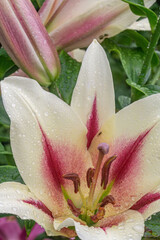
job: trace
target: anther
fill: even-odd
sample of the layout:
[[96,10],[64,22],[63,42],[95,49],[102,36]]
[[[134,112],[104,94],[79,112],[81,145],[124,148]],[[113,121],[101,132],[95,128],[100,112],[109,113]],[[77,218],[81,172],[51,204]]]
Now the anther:
[[91,220],[95,223],[96,223],[100,220],[103,219],[103,218],[105,214],[105,209],[103,207],[99,207],[99,208],[96,214],[92,216],[91,215]]
[[113,155],[113,156],[106,160],[103,166],[102,171],[101,186],[103,185],[103,189],[106,189],[108,183],[109,177],[109,173],[112,162],[118,157],[115,155]]
[[95,169],[93,168],[89,168],[86,175],[87,183],[88,188],[90,188],[91,184],[92,184],[93,178],[95,171]]
[[115,200],[113,196],[111,195],[109,195],[105,197],[100,204],[100,207],[103,207],[110,203],[114,205],[115,204]]
[[67,202],[69,207],[73,214],[77,217],[81,214],[81,210],[79,208],[75,207],[75,206],[71,199],[68,199]]
[[70,180],[72,180],[74,185],[74,191],[76,194],[79,190],[80,184],[80,179],[78,175],[79,174],[73,173],[69,173],[71,174],[67,174],[63,175],[63,178]]

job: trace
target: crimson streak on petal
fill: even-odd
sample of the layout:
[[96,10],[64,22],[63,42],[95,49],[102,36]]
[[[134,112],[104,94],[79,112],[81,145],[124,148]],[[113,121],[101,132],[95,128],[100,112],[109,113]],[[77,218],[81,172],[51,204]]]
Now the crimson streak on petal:
[[97,107],[96,96],[93,102],[92,109],[92,110],[89,118],[87,122],[87,127],[88,131],[87,136],[87,149],[89,148],[92,141],[92,140],[99,130],[98,117]]
[[43,161],[45,164],[43,167],[47,169],[44,169],[46,177],[49,177],[50,174],[52,178],[52,180],[55,184],[54,188],[55,187],[57,187],[57,190],[61,191],[61,185],[65,184],[64,183],[64,181],[62,177],[63,173],[62,172],[62,167],[61,169],[58,153],[58,151],[55,146],[55,149],[54,149],[46,135],[41,127],[40,125],[40,127],[42,134],[42,138],[44,153],[45,153],[43,157]]
[[148,134],[152,130],[155,125],[153,127],[148,130],[147,130],[140,135],[135,139],[132,140],[125,144],[125,140],[120,142],[119,147],[120,145],[122,149],[119,149],[119,151],[117,154],[118,157],[117,158],[113,164],[112,173],[112,179],[115,179],[115,181],[114,185],[119,184],[120,181],[123,180],[126,175],[134,169],[136,168],[138,172],[139,167],[138,167],[140,163],[138,155]]
[[136,210],[140,212],[141,213],[143,213],[149,206],[149,205],[155,201],[159,200],[160,198],[160,193],[149,193],[145,195],[139,200],[131,207],[132,210]]
[[32,199],[28,199],[30,200],[23,200],[24,203],[27,203],[32,205],[37,208],[41,210],[48,215],[53,218],[51,211],[40,201],[36,201]]

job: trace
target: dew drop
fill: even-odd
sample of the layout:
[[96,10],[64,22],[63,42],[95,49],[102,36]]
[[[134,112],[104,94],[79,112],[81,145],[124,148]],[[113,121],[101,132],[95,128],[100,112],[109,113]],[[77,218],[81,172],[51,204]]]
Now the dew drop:
[[12,106],[14,109],[16,105],[13,103],[12,102]]
[[141,225],[137,225],[139,224],[136,225],[132,227],[134,231],[139,232],[137,233],[142,233],[144,229],[145,228]]

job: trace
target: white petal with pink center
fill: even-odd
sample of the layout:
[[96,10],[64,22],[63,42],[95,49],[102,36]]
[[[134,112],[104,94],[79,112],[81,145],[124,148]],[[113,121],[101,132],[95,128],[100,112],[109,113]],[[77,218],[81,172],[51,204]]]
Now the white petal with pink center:
[[129,208],[144,195],[153,190],[160,182],[160,163],[159,159],[160,153],[160,134],[159,136],[160,128],[160,94],[156,94],[141,100],[137,101],[115,114],[113,118],[106,122],[100,130],[102,134],[95,137],[89,150],[96,163],[97,155],[95,148],[99,142],[106,142],[110,144],[110,150],[109,154],[112,155],[116,154],[117,158],[112,165],[110,175],[110,181],[115,179],[115,182],[111,191],[111,193],[115,199],[117,208],[112,206],[107,209],[107,214],[110,215],[123,211]]
[[114,240],[112,239],[119,240],[141,240],[142,237],[144,233],[144,220],[142,216],[139,212],[131,210],[129,210],[121,215],[121,221],[117,223],[115,221],[115,225],[113,222],[113,226],[109,227],[102,227],[104,228],[98,227],[89,227],[85,225],[82,225],[78,222],[77,222],[70,218],[67,219],[61,223],[54,223],[55,230],[59,230],[64,227],[71,226],[75,226],[76,231],[79,238],[83,240]]
[[143,216],[145,220],[153,214],[154,214],[160,211],[160,186],[157,187],[152,191],[148,193],[145,195],[135,203],[132,207],[133,210],[136,210],[140,212]]
[[129,29],[141,31],[151,31],[151,28],[149,22],[147,18],[144,18],[144,19],[137,21],[127,28]]
[[111,116],[115,113],[115,107],[114,92],[112,76],[108,60],[107,61],[106,55],[103,49],[95,39],[87,50],[84,58],[82,64],[76,85],[75,90],[74,88],[71,104],[72,109],[77,113],[83,122],[86,126],[88,130],[87,137],[88,142],[87,143],[87,147],[89,147],[93,138],[99,130],[104,122]]
[[45,206],[45,205],[36,198],[34,194],[29,191],[28,187],[22,184],[13,182],[7,182],[0,184],[0,212],[3,213],[7,213],[14,214],[18,216],[23,219],[31,219],[35,221],[41,225],[46,230],[49,235],[57,235],[56,232],[53,227],[53,218],[50,211]]
[[[32,192],[52,210],[54,216],[70,214],[61,190],[61,185],[63,185],[68,191],[72,193],[72,200],[80,199],[79,194],[74,194],[73,185],[71,181],[67,181],[63,179],[63,175],[69,173],[78,173],[81,179],[81,187],[85,195],[89,191],[85,183],[87,169],[92,165],[90,156],[86,149],[86,128],[81,121],[69,106],[54,95],[44,90],[34,81],[30,79],[19,77],[9,77],[1,83],[2,88],[3,102],[11,120],[11,144],[16,163],[24,181]],[[82,201],[78,201],[78,205],[80,205]]]

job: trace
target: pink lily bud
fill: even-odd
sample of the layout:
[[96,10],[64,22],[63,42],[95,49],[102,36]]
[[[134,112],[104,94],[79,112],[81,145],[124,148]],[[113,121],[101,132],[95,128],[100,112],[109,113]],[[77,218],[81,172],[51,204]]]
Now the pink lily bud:
[[[128,27],[138,19],[138,16],[134,15],[131,11],[128,4],[120,0],[66,0],[68,1],[60,0],[46,0],[43,5],[39,12],[41,19],[53,41],[57,49],[64,49],[68,51],[78,48],[86,47],[91,43],[94,38],[98,39],[100,41],[107,37],[111,37],[126,29]],[[150,7],[156,0],[144,0],[146,7]]]
[[33,6],[29,0],[0,0],[0,41],[6,50],[17,66],[21,68],[26,74],[32,78],[36,79],[41,85],[48,86],[52,82],[57,75],[60,67],[59,62],[58,56],[56,50],[41,21],[39,16]]

